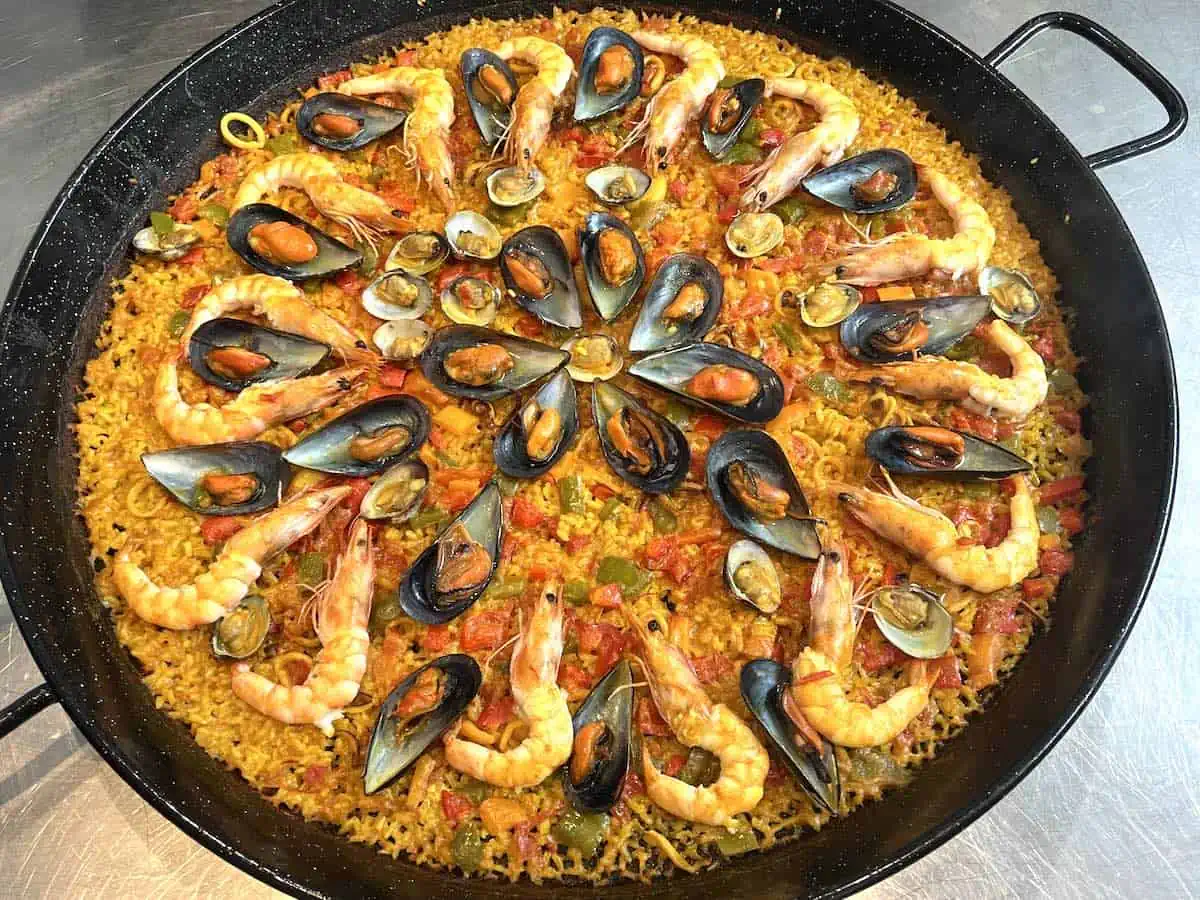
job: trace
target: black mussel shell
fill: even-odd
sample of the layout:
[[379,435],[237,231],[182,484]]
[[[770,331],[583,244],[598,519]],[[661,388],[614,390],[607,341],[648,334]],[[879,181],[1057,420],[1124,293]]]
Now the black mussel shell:
[[997,480],[1033,469],[1030,462],[1000,445],[961,431],[937,426],[890,426],[873,430],[865,441],[865,451],[884,468],[894,473],[960,481],[981,480]]
[[[572,444],[579,432],[577,395],[573,380],[565,371],[559,371],[535,392],[533,396],[511,414],[494,439],[493,454],[498,468],[505,474],[517,478],[531,478],[540,476],[551,469]],[[533,460],[526,451],[526,432],[522,413],[535,402],[540,409],[555,409],[561,418],[561,435],[550,457],[540,461]]]
[[[245,441],[182,447],[141,454],[141,461],[151,476],[187,507],[202,515],[226,516],[251,514],[277,505],[290,478],[290,470],[278,448],[266,442]],[[258,482],[253,494],[244,502],[222,506],[205,499],[211,496],[201,485],[202,479],[211,474],[228,475],[255,475]]]
[[[189,364],[195,373],[205,381],[229,391],[237,392],[253,384],[303,376],[311,372],[328,358],[331,349],[326,345],[300,336],[228,317],[222,317],[206,322],[196,329],[189,341],[187,351]],[[226,348],[249,351],[269,360],[269,364],[257,371],[243,376],[222,373],[213,368],[213,363],[221,364],[210,355]]]
[[[579,232],[580,251],[585,273],[586,281],[593,305],[598,313],[606,322],[610,322],[619,316],[636,294],[644,282],[646,271],[643,248],[633,232],[625,222],[613,215],[603,212],[592,212],[587,215]],[[598,243],[601,233],[609,229],[614,229],[623,235],[631,242],[636,260],[635,269],[627,280],[616,286],[609,284],[602,273]]]
[[[659,267],[647,291],[637,320],[630,335],[629,351],[637,353],[665,350],[702,340],[705,334],[711,329],[719,314],[723,298],[723,280],[718,270],[709,260],[697,255],[682,253],[669,256]],[[696,319],[669,324],[663,319],[663,314],[670,306],[682,288],[692,282],[698,283],[705,292],[707,299],[701,314]]]
[[990,297],[973,296],[948,296],[922,300],[880,302],[861,305],[840,324],[841,341],[849,353],[864,362],[885,363],[912,359],[915,351],[925,355],[940,355],[968,335],[990,311]]
[[514,99],[518,91],[518,83],[509,65],[494,53],[480,48],[472,48],[464,52],[460,59],[460,69],[469,106],[475,123],[486,146],[494,147],[507,132],[511,121],[512,111],[511,104],[503,104],[494,99],[481,84],[477,84],[479,70],[485,65],[492,65],[505,77]]
[[[369,401],[350,410],[303,439],[282,454],[285,459],[296,466],[339,475],[364,476],[378,473],[400,462],[419,449],[429,435],[431,424],[429,412],[421,402],[414,397],[395,395]],[[407,430],[407,438],[382,452],[370,447],[371,437],[383,440],[385,429],[400,426]],[[374,452],[381,452],[379,456],[370,456]]]
[[[570,329],[577,329],[583,324],[573,271],[565,245],[557,232],[548,226],[537,225],[525,228],[511,235],[503,244],[499,258],[501,271],[507,288],[518,304],[548,324]],[[514,251],[528,254],[541,262],[550,276],[547,295],[537,296],[525,293],[517,284],[513,278],[509,263],[509,254]]]
[[[707,487],[716,505],[733,527],[755,540],[805,559],[816,560],[822,550],[813,519],[809,519],[809,506],[783,450],[769,434],[758,430],[732,430],[726,432],[711,445],[706,460]],[[787,516],[773,521],[765,521],[752,514],[732,491],[727,475],[728,468],[738,461],[752,468],[756,475],[776,487],[786,491],[791,499]]]
[[[577,93],[574,111],[574,121],[587,121],[623,108],[637,98],[640,93],[643,75],[644,57],[642,49],[632,37],[623,31],[610,27],[598,27],[590,33],[583,49],[579,67]],[[601,55],[613,46],[622,46],[628,50],[632,58],[633,68],[627,84],[619,90],[609,93],[598,93],[594,82]]]
[[[441,329],[436,333],[421,357],[422,370],[428,380],[442,390],[452,395],[481,400],[492,400],[519,390],[564,367],[570,358],[568,352],[537,342],[517,337],[477,326],[459,325]],[[452,379],[446,371],[444,360],[453,352],[480,344],[497,344],[507,349],[514,361],[513,367],[493,383],[477,386],[466,384]]]
[[840,802],[840,782],[836,756],[833,745],[822,739],[822,751],[819,755],[815,748],[806,743],[801,744],[796,741],[794,727],[782,708],[782,693],[791,682],[791,673],[786,667],[770,659],[755,659],[744,665],[740,675],[740,690],[744,701],[800,783],[821,807],[834,815],[838,814]]
[[[296,114],[296,125],[299,132],[308,140],[328,149],[342,151],[358,149],[402,126],[408,117],[407,111],[383,105],[361,98],[336,92],[322,92],[311,97],[304,102]],[[357,131],[347,137],[337,137],[321,134],[314,126],[316,119],[324,114],[354,119],[360,125]]]
[[[253,268],[266,274],[295,281],[329,275],[359,264],[363,257],[360,251],[337,240],[301,218],[279,207],[265,203],[253,203],[238,209],[228,221],[226,236],[230,247]],[[283,222],[299,227],[308,233],[317,246],[317,256],[305,262],[293,264],[277,263],[252,250],[249,240],[250,231],[256,226],[272,222]]]
[[[667,419],[647,407],[631,395],[607,382],[599,381],[593,383],[592,408],[602,450],[609,465],[621,478],[646,493],[659,494],[673,491],[686,477],[690,463],[690,448],[682,431]],[[631,468],[629,462],[613,445],[607,430],[608,420],[626,407],[630,407],[657,429],[661,437],[662,451],[647,474],[640,474]]]
[[[497,569],[504,530],[504,518],[499,488],[494,481],[488,483],[463,511],[439,535],[438,540],[419,555],[404,576],[399,589],[400,604],[405,613],[415,620],[425,624],[442,624],[455,618],[471,607],[486,589]],[[488,552],[492,562],[489,574],[479,585],[453,596],[439,594],[436,589],[437,562],[440,539],[459,522],[463,525],[471,538]]]
[[720,159],[732,148],[752,115],[756,106],[761,102],[765,91],[765,79],[755,77],[740,81],[729,88],[729,95],[738,100],[738,110],[733,125],[725,131],[715,132],[710,129],[710,114],[713,97],[720,103],[718,94],[725,96],[721,90],[710,98],[710,105],[706,107],[702,116],[701,131],[703,143],[710,154],[715,158]]
[[[913,162],[904,152],[888,149],[881,149],[862,153],[816,172],[803,180],[802,185],[808,192],[837,207],[860,214],[876,214],[901,207],[912,199],[917,190],[917,172]],[[880,170],[896,177],[897,181],[888,193],[879,199],[870,199],[861,195],[855,187]]]
[[[697,343],[647,356],[629,368],[629,374],[695,405],[747,423],[763,424],[775,418],[782,411],[784,393],[781,379],[770,367],[744,353],[722,345],[703,343]],[[703,369],[719,365],[727,366],[750,373],[758,381],[758,391],[747,403],[737,404],[694,396],[689,385],[690,380]]]
[[[482,680],[481,670],[473,658],[465,654],[450,654],[434,660],[411,673],[394,688],[381,706],[367,750],[363,776],[365,794],[376,793],[401,774],[452,725],[478,693]],[[403,736],[398,736],[393,711],[430,667],[442,671],[443,693],[438,705],[415,721]]]
[[600,739],[602,751],[577,784],[571,777],[571,759],[566,765],[563,778],[564,792],[573,806],[582,812],[600,813],[609,811],[618,799],[630,762],[633,696],[633,678],[631,664],[626,660],[620,660],[595,686],[573,717],[573,728],[576,735],[586,726],[599,722],[605,727]]

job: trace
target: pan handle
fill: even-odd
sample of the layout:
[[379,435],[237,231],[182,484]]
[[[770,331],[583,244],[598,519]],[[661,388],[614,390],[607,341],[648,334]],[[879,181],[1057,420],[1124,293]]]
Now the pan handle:
[[0,740],[16,728],[23,724],[39,712],[57,702],[57,698],[48,684],[43,683],[27,692],[7,707],[0,710]]
[[1133,76],[1156,97],[1166,110],[1168,117],[1167,123],[1154,132],[1086,156],[1085,161],[1094,170],[1141,155],[1171,142],[1183,132],[1188,120],[1188,110],[1182,95],[1164,76],[1136,51],[1099,24],[1078,14],[1054,10],[1032,18],[1017,28],[984,57],[984,61],[996,68],[1035,36],[1046,30],[1065,30],[1080,36],[1109,56]]

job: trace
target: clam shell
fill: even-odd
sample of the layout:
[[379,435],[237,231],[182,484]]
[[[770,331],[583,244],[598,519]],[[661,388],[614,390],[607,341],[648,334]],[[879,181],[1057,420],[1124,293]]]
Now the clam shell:
[[[363,497],[360,507],[360,515],[364,518],[372,520],[387,519],[395,525],[408,520],[418,511],[422,500],[428,490],[430,473],[428,467],[418,459],[411,459],[395,465],[383,472]],[[419,480],[424,481],[424,485],[402,508],[396,508],[385,502],[392,486],[398,479]]]
[[[378,319],[389,320],[418,319],[428,312],[433,300],[432,290],[428,282],[422,277],[400,270],[391,270],[383,273],[374,279],[364,288],[361,299],[362,306],[371,315]],[[388,297],[386,293],[389,287],[398,283],[406,283],[416,289],[416,298],[411,305],[403,305]]]
[[[373,333],[373,341],[384,358],[403,363],[411,363],[418,359],[431,340],[433,332],[429,325],[417,319],[401,319],[386,322]],[[400,342],[407,342],[410,338],[418,344],[402,350]]]
[[724,575],[727,587],[738,599],[762,613],[772,614],[780,607],[778,600],[768,607],[757,602],[738,586],[735,580],[735,575],[740,566],[747,563],[757,563],[768,573],[768,577],[772,584],[776,598],[781,598],[781,587],[775,565],[763,548],[752,540],[742,539],[731,544],[726,554],[724,568]]
[[[922,659],[936,659],[945,655],[950,649],[954,635],[954,619],[935,594],[915,584],[910,583],[906,585],[880,588],[873,596],[872,612],[875,623],[886,639],[909,656]],[[925,618],[920,624],[910,629],[892,619],[881,605],[880,597],[885,592],[901,592],[913,595],[926,604]]]
[[[1041,310],[1041,300],[1031,281],[1024,273],[996,266],[986,266],[979,272],[978,281],[981,294],[989,296],[991,300],[991,310],[999,318],[1014,325],[1022,325],[1036,317]],[[1005,301],[1010,291],[1012,296],[1022,301],[1017,306]]]
[[[472,276],[460,276],[449,283],[440,295],[442,309],[446,316],[456,323],[484,327],[490,325],[496,317],[501,297],[500,290],[488,281]],[[461,283],[473,284],[490,297],[490,301],[478,309],[472,309],[461,304],[456,291]]]
[[[445,226],[447,239],[450,247],[456,256],[466,259],[476,259],[486,261],[494,259],[499,255],[503,243],[501,234],[495,224],[481,214],[470,210],[464,210],[456,213],[447,219]],[[493,249],[490,255],[478,253],[475,249],[470,249],[463,245],[462,236],[467,232],[487,237]]]
[[[235,608],[214,623],[211,640],[211,646],[214,657],[230,659],[244,659],[256,653],[263,645],[270,630],[271,620],[270,610],[265,598],[257,594],[249,594]],[[230,634],[227,623],[233,616],[244,613],[248,621],[242,629]],[[235,646],[232,641],[235,637],[241,640]]]
[[[608,165],[591,170],[585,178],[585,185],[604,203],[611,206],[622,205],[635,202],[640,199],[650,187],[652,180],[645,172],[632,167],[621,165]],[[614,180],[627,175],[632,180],[634,188],[628,197],[614,198],[607,188]]]
[[[446,237],[435,231],[410,232],[397,240],[385,261],[384,271],[400,270],[415,276],[425,275],[439,268],[450,254],[450,245]],[[432,251],[426,250],[426,245],[432,247]]]
[[[608,380],[616,376],[622,370],[624,362],[619,346],[615,340],[605,334],[589,334],[574,336],[563,345],[563,349],[572,355],[566,367],[568,373],[573,379],[582,383],[590,383],[600,380]],[[607,343],[613,354],[613,359],[609,366],[602,369],[585,368],[576,362],[574,349],[579,342],[588,339],[602,339]]]

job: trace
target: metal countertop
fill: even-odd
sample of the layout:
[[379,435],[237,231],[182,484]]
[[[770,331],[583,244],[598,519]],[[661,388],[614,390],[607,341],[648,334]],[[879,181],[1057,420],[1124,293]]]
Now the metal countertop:
[[[1142,249],[1164,305],[1175,351],[1181,402],[1181,463],[1175,511],[1159,573],[1140,621],[1107,682],[1076,725],[1035,771],[982,819],[935,852],[861,896],[866,898],[1191,897],[1200,894],[1200,632],[1191,566],[1200,558],[1200,311],[1198,301],[1200,232],[1200,124],[1157,153],[1104,170],[1102,175]],[[259,0],[42,0],[36,4],[7,0],[0,9],[0,284],[7,285],[32,231],[62,183],[102,132],[155,81],[200,46],[266,5]],[[279,895],[192,842],[137,796],[97,755],[59,709],[53,707],[0,743],[0,897],[266,897]],[[1003,68],[1086,153],[1152,128],[1163,118],[1154,101],[1112,62],[1071,35],[1038,37]],[[1078,0],[1064,5],[1104,24],[1144,54],[1200,109],[1200,4],[1193,0]],[[1022,21],[1047,9],[1046,0],[901,0],[979,52],[985,52]],[[0,707],[41,681],[0,596]]]

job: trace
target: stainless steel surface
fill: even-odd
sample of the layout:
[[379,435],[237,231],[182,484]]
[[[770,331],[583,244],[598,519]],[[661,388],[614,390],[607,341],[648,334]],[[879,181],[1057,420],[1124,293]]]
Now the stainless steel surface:
[[[1132,638],[1097,698],[1042,765],[980,821],[924,859],[861,896],[872,898],[1191,897],[1200,892],[1200,639],[1192,565],[1200,558],[1200,309],[1197,303],[1200,237],[1200,126],[1194,126],[1180,141],[1152,155],[1105,170],[1103,176],[1142,248],[1166,310],[1180,381],[1183,446],[1174,522],[1154,588]],[[265,5],[257,1],[46,0],[24,4],[7,0],[0,11],[0,283],[6,286],[34,226],[63,182],[98,136],[149,86],[192,51]],[[56,706],[0,743],[0,896],[118,898],[155,896],[260,897],[279,896],[194,843],[147,805],[108,768]],[[1162,117],[1153,100],[1108,60],[1068,34],[1038,37],[1004,68],[1086,153],[1156,126]],[[1200,110],[1200,5],[1194,0],[1085,0],[1067,6],[1099,21],[1148,56]],[[1047,0],[904,0],[908,6],[980,52],[988,50],[1020,22],[1055,5]],[[41,680],[0,597],[0,707]]]

